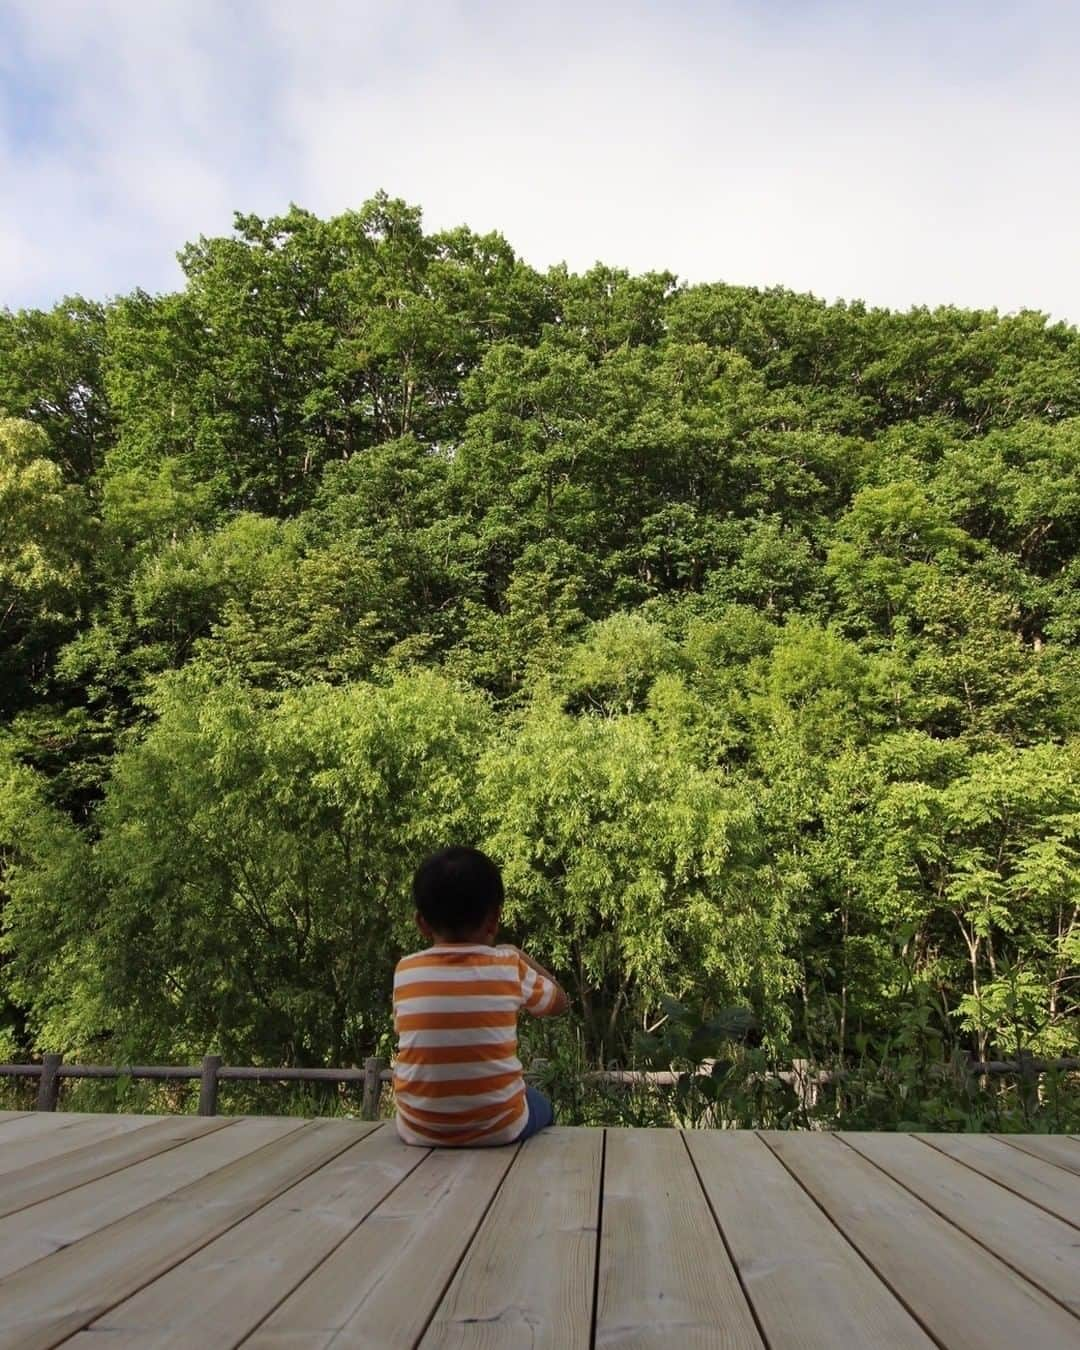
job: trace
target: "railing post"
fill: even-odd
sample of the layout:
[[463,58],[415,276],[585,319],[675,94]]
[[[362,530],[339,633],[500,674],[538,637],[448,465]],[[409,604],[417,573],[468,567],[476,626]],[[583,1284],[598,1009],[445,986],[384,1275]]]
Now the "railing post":
[[816,1105],[818,1094],[818,1083],[811,1077],[810,1068],[810,1061],[806,1059],[792,1059],[793,1085],[801,1108],[807,1112]]
[[202,1068],[198,1114],[202,1116],[216,1116],[218,1087],[218,1073],[222,1060],[220,1055],[204,1055],[202,1062]]
[[364,1062],[364,1073],[361,1112],[361,1118],[365,1120],[377,1120],[381,1093],[381,1084],[380,1073],[382,1066],[382,1061],[376,1057],[367,1057]]
[[1029,1049],[1020,1049],[1017,1056],[1019,1067],[1020,1091],[1026,1114],[1030,1112],[1038,1103],[1038,1075],[1035,1069],[1033,1052]]
[[35,1109],[39,1111],[56,1111],[59,1091],[59,1069],[62,1062],[62,1055],[55,1053],[48,1053],[43,1056],[42,1071],[40,1077]]

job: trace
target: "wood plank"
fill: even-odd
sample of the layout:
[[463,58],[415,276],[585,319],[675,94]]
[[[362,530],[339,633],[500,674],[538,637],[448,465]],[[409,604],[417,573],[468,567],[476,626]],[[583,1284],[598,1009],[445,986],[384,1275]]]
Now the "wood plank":
[[759,1350],[762,1344],[749,1307],[680,1131],[669,1129],[614,1129],[607,1131],[596,1311],[596,1347],[619,1345],[627,1350],[651,1350],[655,1347]]
[[951,1134],[920,1134],[916,1136],[919,1140],[962,1163],[1074,1226],[1080,1229],[1080,1179],[1021,1150],[1011,1149],[994,1137],[984,1134]]
[[397,1189],[373,1211],[346,1241],[302,1284],[244,1344],[245,1350],[325,1350],[332,1344],[335,1350],[395,1350],[416,1345],[516,1154],[513,1148],[432,1151]]
[[31,1165],[0,1176],[0,1218],[5,1216],[176,1147],[190,1139],[228,1126],[230,1118],[177,1117],[166,1118],[144,1129],[103,1140],[64,1154],[47,1168]]
[[1018,1135],[1004,1134],[993,1137],[1056,1166],[1080,1175],[1080,1144],[1066,1136],[1022,1134]]
[[767,1131],[761,1135],[875,1270],[945,1350],[1015,1350],[1016,1345],[1065,1347],[1076,1343],[1077,1320],[1010,1268],[928,1208],[836,1136],[824,1133]]
[[152,1340],[156,1350],[185,1350],[194,1345],[212,1345],[217,1350],[234,1347],[363,1221],[367,1214],[425,1158],[427,1152],[405,1146],[390,1129],[375,1130],[311,1175],[119,1305],[64,1344],[74,1350],[105,1344],[112,1350],[128,1350]]
[[25,1118],[28,1113],[23,1111],[9,1110],[0,1111],[0,1125],[12,1123],[17,1120]]
[[53,1131],[66,1129],[84,1120],[93,1113],[47,1112],[21,1112],[4,1124],[0,1139],[5,1144],[15,1139],[36,1137]]
[[466,1347],[492,1349],[526,1346],[534,1350],[587,1350],[590,1339],[604,1132],[552,1126],[522,1145],[420,1344],[424,1347]]
[[997,1184],[907,1135],[860,1132],[842,1135],[843,1140],[916,1195],[921,1200],[1080,1317],[1080,1239],[1076,1229]]
[[[118,1222],[0,1280],[0,1350],[48,1350],[97,1318],[343,1151],[378,1125],[338,1120],[317,1120]],[[243,1129],[243,1120],[231,1128]]]
[[0,1175],[53,1158],[111,1137],[138,1130],[164,1118],[159,1116],[119,1115],[102,1115],[95,1118],[81,1119],[74,1127],[29,1137],[22,1137],[6,1143],[0,1136]]
[[888,1346],[892,1350],[933,1350],[933,1342],[872,1270],[845,1240],[765,1144],[749,1131],[687,1130],[685,1140],[768,1344],[786,1350],[856,1350],[871,1346]]
[[136,1165],[40,1203],[0,1221],[0,1277],[6,1276],[123,1218],[305,1125],[301,1118],[264,1118],[245,1119],[242,1130],[233,1123],[229,1128],[210,1133]]

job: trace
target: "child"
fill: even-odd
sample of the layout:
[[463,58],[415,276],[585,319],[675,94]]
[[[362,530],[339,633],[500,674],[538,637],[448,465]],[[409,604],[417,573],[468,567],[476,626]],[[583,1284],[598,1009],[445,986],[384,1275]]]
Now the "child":
[[412,882],[418,928],[432,943],[426,950],[404,957],[396,967],[393,989],[394,1025],[399,1038],[394,1077],[398,1132],[404,1143],[428,1146],[490,1146],[522,1141],[553,1122],[553,1110],[546,1097],[524,1083],[517,1053],[516,1016],[521,1007],[537,1016],[560,1015],[568,1006],[567,996],[547,971],[512,945],[494,945],[504,896],[501,874],[491,859],[473,848],[451,847],[430,856],[418,868]]

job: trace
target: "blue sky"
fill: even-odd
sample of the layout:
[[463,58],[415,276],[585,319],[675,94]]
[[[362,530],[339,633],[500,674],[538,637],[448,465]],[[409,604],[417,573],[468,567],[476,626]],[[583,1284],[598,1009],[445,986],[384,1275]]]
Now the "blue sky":
[[272,215],[294,201],[324,215],[357,206],[380,188],[423,207],[427,225],[499,229],[530,263],[668,268],[687,279],[773,285],[897,306],[940,303],[1038,309],[1080,323],[1080,6],[1070,0],[932,4],[834,0],[697,0],[516,6],[477,0],[350,0],[4,0],[0,13],[0,305],[45,305],[73,291],[96,296],[179,285],[174,253],[187,239],[228,231],[234,209]]

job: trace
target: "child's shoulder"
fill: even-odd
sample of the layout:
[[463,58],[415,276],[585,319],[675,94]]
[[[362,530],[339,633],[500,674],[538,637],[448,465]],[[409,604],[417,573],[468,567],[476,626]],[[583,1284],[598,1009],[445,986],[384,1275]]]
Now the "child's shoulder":
[[396,967],[397,970],[407,969],[411,966],[430,962],[431,954],[429,949],[420,949],[422,950],[407,954],[400,958]]
[[401,971],[420,966],[436,966],[442,964],[458,964],[463,960],[485,965],[498,964],[516,964],[519,960],[519,950],[509,943],[495,946],[482,946],[462,948],[456,951],[428,947],[404,956],[397,963],[396,970]]

